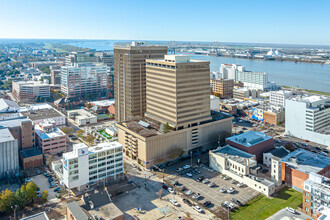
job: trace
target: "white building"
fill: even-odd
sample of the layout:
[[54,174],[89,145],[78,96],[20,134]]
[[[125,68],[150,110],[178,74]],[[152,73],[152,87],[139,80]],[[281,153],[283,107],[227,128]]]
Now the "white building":
[[50,97],[50,86],[49,84],[45,84],[38,81],[13,81],[12,84],[12,92],[14,97],[18,100],[32,100],[37,97],[48,98]]
[[240,65],[234,64],[221,64],[220,69],[220,78],[231,79],[233,79],[235,83],[236,80],[237,82],[237,72],[240,72],[245,71],[245,67]]
[[271,91],[270,94],[269,99],[270,105],[279,106],[284,107],[285,105],[285,100],[291,98],[293,95],[292,91],[289,91],[281,90],[279,91]]
[[0,129],[0,177],[7,174],[14,174],[18,173],[19,167],[19,161],[18,144],[18,140],[14,138],[8,128],[3,128],[5,129]]
[[277,147],[268,152],[263,153],[263,164],[269,167],[271,166],[271,160],[273,156],[275,156],[279,158],[282,158],[291,152],[287,150],[283,147]]
[[326,145],[330,145],[330,99],[320,96],[312,96],[308,97],[298,97],[290,99],[285,101],[285,133],[289,135],[315,142],[321,144]]
[[220,112],[220,98],[213,95],[210,95],[210,110]]
[[52,167],[58,177],[65,186],[70,189],[76,188],[80,191],[91,185],[95,184],[99,181],[105,181],[112,178],[116,179],[116,176],[123,173],[123,147],[120,143],[116,142],[109,143],[102,143],[98,145],[93,147],[89,147],[82,143],[73,145],[73,151],[63,154],[63,158],[60,162],[56,161],[52,163]]
[[80,109],[76,110],[72,110],[68,111],[67,110],[68,118],[73,120],[78,126],[83,125],[97,123],[97,116],[91,113],[84,109]]
[[237,181],[245,184],[249,187],[268,196],[272,195],[275,191],[275,183],[266,179],[256,176],[252,174],[252,168],[257,166],[257,162],[254,155],[245,152],[228,145],[221,148],[219,148],[209,153],[209,159],[210,167],[215,170],[223,174],[228,176]]
[[264,90],[268,88],[268,74],[266,73],[259,72],[241,71],[243,72],[239,71],[237,73],[237,80],[235,81],[239,81],[243,83],[244,85],[244,87],[246,87],[250,89],[257,89]]

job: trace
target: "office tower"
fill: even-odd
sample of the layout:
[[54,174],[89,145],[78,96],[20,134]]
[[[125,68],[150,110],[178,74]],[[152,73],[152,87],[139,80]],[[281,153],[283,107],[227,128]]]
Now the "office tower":
[[321,144],[326,145],[330,145],[330,137],[329,133],[330,119],[330,99],[320,96],[311,96],[309,97],[297,97],[290,99],[285,100],[285,133],[289,135],[315,142]]
[[270,85],[268,85],[268,75],[267,73],[259,72],[241,71],[238,71],[236,81],[238,81],[243,82],[244,86],[250,89],[257,89],[264,90],[268,88],[269,88]]
[[190,60],[190,56],[165,55],[165,58],[160,60],[153,60],[147,59],[146,74],[146,92],[147,107],[146,116],[167,124],[168,124],[176,129],[180,129],[191,126],[210,119],[210,99],[209,74],[210,70],[208,61],[194,61]]
[[56,85],[60,85],[61,83],[61,66],[50,66],[51,74],[51,84]]
[[65,66],[61,68],[61,90],[66,96],[71,97],[82,97],[89,98],[105,93],[108,89],[107,66],[103,64],[82,63],[78,63],[73,66]]
[[237,81],[237,72],[240,71],[245,71],[245,67],[240,65],[234,64],[221,64],[220,69],[220,78],[230,79],[234,79],[232,80]]
[[114,86],[116,121],[125,121],[133,119],[134,116],[143,116],[146,110],[146,59],[154,59],[163,58],[167,53],[167,46],[148,46],[141,43],[132,42],[132,44],[125,46],[114,45]]
[[211,80],[212,86],[212,91],[213,93],[221,98],[227,99],[232,98],[233,98],[233,94],[234,82],[232,79],[219,79],[215,80]]
[[94,63],[99,62],[99,57],[95,56],[92,54],[84,52],[73,52],[66,56],[65,57],[65,65],[68,66],[74,66],[74,64],[81,63]]

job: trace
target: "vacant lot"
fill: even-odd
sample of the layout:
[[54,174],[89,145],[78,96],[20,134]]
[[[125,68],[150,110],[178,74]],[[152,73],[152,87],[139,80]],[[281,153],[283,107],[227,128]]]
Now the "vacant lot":
[[285,188],[277,193],[276,197],[270,198],[260,195],[246,204],[246,205],[236,210],[231,214],[231,218],[235,220],[238,219],[265,219],[269,217],[280,210],[286,207],[291,207],[295,209],[302,203],[302,193],[301,193],[290,188]]

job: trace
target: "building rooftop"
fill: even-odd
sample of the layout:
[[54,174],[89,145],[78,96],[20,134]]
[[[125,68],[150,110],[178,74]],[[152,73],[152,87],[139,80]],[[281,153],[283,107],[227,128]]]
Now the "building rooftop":
[[274,156],[279,157],[277,158],[282,158],[289,154],[289,150],[288,152],[285,148],[281,147],[277,147],[279,148],[275,148],[268,152],[266,153],[269,153],[273,155]]
[[249,131],[241,134],[226,138],[226,140],[229,140],[238,144],[243,145],[247,147],[250,147],[260,143],[268,140],[273,139],[273,138],[261,132],[255,131]]
[[250,164],[247,161],[251,159],[254,160],[255,156],[253,155],[240,150],[229,145],[226,145],[226,146],[219,148],[213,151],[212,152],[216,154],[233,160],[242,164],[246,165]]
[[[50,131],[46,131],[38,124],[36,125],[35,126],[35,131],[37,134],[42,140],[47,139],[59,137],[65,136],[67,135],[56,126],[53,127]],[[45,124],[48,122],[43,123],[44,126],[46,126],[49,124]]]
[[8,128],[2,128],[4,129],[0,129],[0,143],[10,141],[15,140]]
[[31,121],[31,120],[24,116],[22,117],[21,117],[10,119],[0,121],[0,128],[7,127],[17,127],[21,125],[21,122],[30,121]]
[[330,218],[330,207],[326,207],[322,205],[322,206],[319,207],[316,211],[316,212],[321,214],[318,218],[317,220],[329,220]]
[[328,178],[319,174],[315,173],[310,173],[309,177],[304,183],[304,184],[311,185],[315,190],[320,191],[326,195],[330,196],[330,178]]
[[106,100],[96,101],[89,102],[97,106],[109,106],[115,103],[114,99],[110,99]]
[[23,158],[27,158],[39,155],[42,155],[42,153],[40,149],[38,148],[29,148],[31,149],[27,149],[20,151],[20,153]]
[[31,86],[31,87],[38,86],[48,86],[50,85],[39,81],[14,81],[14,83],[18,85]]
[[57,117],[65,116],[58,111],[52,108],[50,109],[42,109],[26,111],[21,112],[22,115],[27,117],[33,121],[38,120],[46,119],[56,117]]
[[67,111],[68,113],[69,118],[74,118],[74,120],[80,120],[92,117],[97,117],[97,116],[88,111],[84,109],[79,109],[77,110],[71,110]]
[[302,149],[297,150],[290,153],[282,159],[283,162],[294,169],[302,172],[308,174],[312,172],[317,173],[326,167],[330,165],[330,158]]
[[40,213],[26,217],[25,217],[20,220],[49,220],[49,219],[46,213],[44,212],[42,212]]
[[39,104],[35,104],[31,105],[28,107],[20,107],[20,110],[18,111],[23,112],[34,110],[49,109],[53,109],[53,107],[47,103],[43,103]]
[[69,210],[74,217],[75,219],[80,220],[87,220],[91,219],[89,217],[77,203],[78,202],[72,201],[74,202],[67,203],[67,205],[66,205]]
[[15,112],[21,107],[15,102],[10,100],[4,99],[0,99],[0,112]]

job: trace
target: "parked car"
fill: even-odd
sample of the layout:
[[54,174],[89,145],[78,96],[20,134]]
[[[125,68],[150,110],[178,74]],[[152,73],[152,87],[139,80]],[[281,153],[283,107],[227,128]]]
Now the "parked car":
[[267,173],[269,170],[266,168],[265,167],[262,171],[262,173]]
[[175,194],[175,191],[170,187],[169,186],[168,190],[171,194]]
[[212,203],[209,201],[207,201],[203,203],[203,206],[206,207],[211,205]]
[[187,188],[183,186],[181,189],[182,192],[186,190],[187,190]]
[[227,180],[229,178],[226,176],[224,174],[222,178],[225,180]]
[[188,165],[186,165],[182,167],[184,168],[182,169],[188,169],[192,166]]
[[236,180],[232,179],[230,182],[233,184],[237,183],[236,182]]
[[25,184],[26,183],[33,181],[33,179],[31,178],[26,178],[25,180]]
[[54,189],[54,192],[60,192],[61,189],[62,188],[58,187]]
[[57,186],[58,185],[52,184],[50,184],[49,188],[53,188]]
[[286,207],[286,210],[294,214],[296,213],[295,209],[294,209],[290,207]]
[[207,184],[209,181],[209,179],[207,178],[203,180],[202,183]]
[[194,206],[193,209],[200,213],[204,212],[203,211],[199,206]]
[[162,186],[162,189],[163,187],[166,191],[168,188],[169,187],[164,184]]
[[243,187],[245,185],[241,182],[236,185],[239,187]]
[[186,192],[187,197],[188,196],[194,193],[194,192],[190,190]]
[[179,206],[179,203],[175,200],[174,199],[170,199],[170,201],[173,205],[178,206]]
[[225,193],[227,191],[226,187],[224,187],[221,189],[220,190],[221,193]]
[[183,199],[183,202],[189,205],[190,206],[193,204],[187,199]]
[[211,182],[207,185],[210,187],[216,186],[215,185],[215,183]]
[[197,181],[200,182],[204,180],[204,177],[202,176],[200,177],[199,178],[198,176]]
[[231,199],[231,201],[238,205],[241,205],[241,202],[236,199],[232,198],[234,199]]
[[198,193],[197,193],[193,195],[192,198],[193,199],[198,199],[202,196]]
[[183,168],[178,168],[177,167],[176,172],[180,172],[183,171]]
[[189,177],[192,177],[193,175],[193,174],[189,172],[185,174]]
[[197,172],[198,174],[202,173],[198,170],[200,169],[195,168],[195,172]]
[[230,187],[227,191],[227,193],[232,193],[236,190],[235,189],[231,187],[231,189]]

